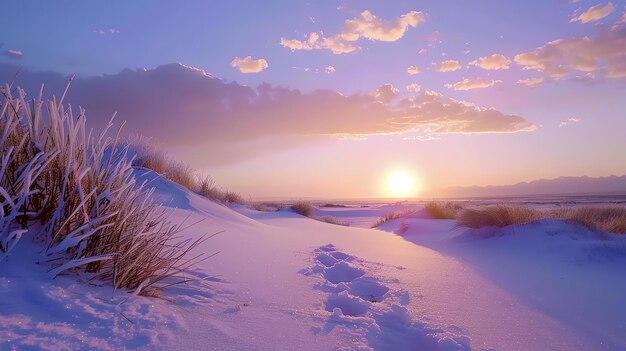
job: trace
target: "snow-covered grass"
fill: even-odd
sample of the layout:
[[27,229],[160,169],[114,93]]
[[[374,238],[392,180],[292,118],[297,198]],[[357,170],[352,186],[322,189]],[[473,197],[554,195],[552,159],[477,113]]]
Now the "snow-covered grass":
[[515,224],[524,224],[543,219],[556,219],[573,222],[584,225],[589,228],[610,233],[615,233],[622,234],[626,233],[626,208],[621,206],[585,207],[571,207],[542,210],[519,206],[513,206],[500,205],[496,206],[492,206],[464,209],[457,218],[459,225],[471,228],[478,228],[492,226],[503,227]]
[[114,288],[126,288],[142,294],[155,294],[158,282],[177,275],[196,261],[184,259],[185,253],[204,240],[203,236],[193,241],[175,239],[180,225],[168,222],[161,207],[150,200],[152,191],[144,184],[138,184],[133,174],[132,160],[127,157],[128,149],[120,144],[117,134],[110,136],[111,122],[98,134],[87,129],[85,111],[81,109],[77,116],[62,104],[63,98],[44,101],[39,93],[39,99],[28,101],[24,90],[18,89],[15,98],[8,87],[3,90],[0,113],[2,164],[0,178],[0,196],[2,207],[0,214],[0,240],[4,259],[23,236],[27,235],[43,243],[40,260],[51,267],[50,275],[55,276],[68,271],[85,271],[93,279],[110,282]]

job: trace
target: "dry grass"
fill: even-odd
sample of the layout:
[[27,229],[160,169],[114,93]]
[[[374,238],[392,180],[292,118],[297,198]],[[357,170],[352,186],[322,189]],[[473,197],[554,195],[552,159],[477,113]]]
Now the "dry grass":
[[425,208],[426,213],[433,219],[456,219],[463,207],[462,205],[456,202],[431,202],[426,203]]
[[603,231],[609,233],[626,234],[626,207],[618,206],[603,206],[601,207],[584,207],[562,208],[548,211],[549,215],[561,220],[572,221],[586,226],[590,228]]
[[294,212],[307,217],[310,217],[312,213],[313,209],[312,205],[308,202],[304,201],[299,201],[290,206],[290,207]]
[[147,168],[163,176],[168,179],[181,185],[191,190],[197,187],[197,180],[194,174],[194,170],[187,164],[182,162],[172,160],[166,153],[158,148],[152,139],[139,135],[135,135],[126,140],[126,145],[129,146],[134,154],[132,166]]
[[315,217],[314,219],[319,221],[335,225],[348,226],[350,226],[350,224],[346,222],[341,221],[335,217],[330,215],[325,215],[327,216]]
[[480,208],[468,209],[463,210],[458,218],[458,222],[460,226],[472,228],[479,228],[489,226],[502,227],[515,224],[524,224],[543,219],[557,219],[577,223],[585,226],[591,229],[612,233],[622,234],[626,233],[626,208],[618,206],[592,207],[581,207],[561,208],[542,211],[535,209],[519,206],[506,206],[500,205]]
[[244,204],[245,200],[241,195],[237,193],[232,191],[226,190],[223,194],[223,202],[228,203],[240,204]]
[[407,210],[403,211],[395,211],[388,213],[385,215],[379,218],[377,222],[371,228],[375,228],[391,220],[398,219],[409,215],[415,212],[414,210]]
[[151,201],[152,190],[136,183],[127,147],[118,142],[117,134],[109,137],[110,123],[100,134],[93,134],[87,130],[84,110],[80,110],[78,116],[63,107],[61,100],[42,101],[41,94],[38,100],[27,101],[25,92],[18,89],[18,96],[14,98],[8,88],[3,90],[0,120],[2,131],[0,145],[3,155],[0,182],[2,203],[0,237],[5,256],[32,224],[39,223],[39,239],[45,243],[42,260],[52,266],[51,274],[56,275],[69,270],[81,270],[91,274],[93,278],[111,282],[115,288],[128,288],[138,293],[154,295],[158,288],[157,283],[175,276],[202,257],[185,260],[185,254],[205,239],[193,241],[175,239],[179,227],[168,222],[164,216],[162,209]]
[[541,212],[537,210],[525,207],[517,206],[509,206],[500,205],[496,206],[492,206],[468,209],[463,210],[458,217],[458,225],[471,228],[478,228],[488,226],[493,226],[502,227],[514,224],[524,224],[532,222],[541,218]]
[[280,210],[281,209],[287,207],[283,204],[281,204],[269,202],[263,202],[261,203],[253,203],[249,205],[249,208],[256,211],[265,212],[275,212]]

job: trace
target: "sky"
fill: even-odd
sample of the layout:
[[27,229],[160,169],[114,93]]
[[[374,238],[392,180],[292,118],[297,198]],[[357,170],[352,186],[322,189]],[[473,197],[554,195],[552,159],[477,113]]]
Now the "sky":
[[67,102],[85,107],[91,123],[101,125],[116,111],[118,120],[127,120],[126,132],[150,136],[174,158],[183,160],[202,173],[211,175],[218,184],[253,198],[275,197],[356,198],[393,196],[389,183],[397,173],[411,178],[415,188],[401,195],[425,195],[450,186],[499,185],[563,176],[626,175],[626,1],[556,0],[510,1],[483,0],[399,1],[333,1],[305,2],[291,1],[184,1],[12,1],[3,3],[0,13],[0,80],[37,91],[42,82],[49,94],[60,94],[69,76],[75,76]]

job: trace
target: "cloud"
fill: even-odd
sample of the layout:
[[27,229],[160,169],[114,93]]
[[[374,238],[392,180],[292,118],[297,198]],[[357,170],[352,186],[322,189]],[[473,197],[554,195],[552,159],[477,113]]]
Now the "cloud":
[[120,30],[119,30],[115,28],[111,28],[109,29],[97,29],[93,31],[95,33],[101,35],[106,35],[108,34],[113,35],[117,35],[121,33]]
[[469,63],[471,65],[477,66],[483,69],[488,70],[499,70],[508,69],[511,62],[511,60],[505,56],[501,54],[493,54],[493,55],[481,57],[480,58]]
[[406,71],[410,75],[416,75],[420,73],[420,71],[418,67],[414,66],[409,66]]
[[[126,120],[125,133],[140,133],[155,138],[167,148],[193,150],[205,165],[219,165],[280,150],[311,141],[318,141],[333,137],[359,137],[380,134],[403,133],[429,127],[440,136],[447,133],[508,133],[534,130],[536,126],[522,117],[452,99],[430,91],[416,93],[407,98],[402,98],[397,89],[388,83],[368,94],[345,95],[333,90],[317,90],[305,93],[297,89],[263,84],[255,88],[221,80],[201,70],[179,64],[170,64],[147,70],[125,70],[117,74],[74,79],[66,99],[67,103],[86,108],[91,127],[104,125],[114,112],[118,112],[117,121]],[[14,84],[25,86],[33,95],[38,92],[41,83],[46,83],[47,94],[61,93],[68,79],[63,75],[50,72],[31,72],[23,70]],[[14,80],[17,65],[0,64],[0,82]]]
[[417,93],[421,91],[421,86],[415,83],[414,83],[407,85],[405,88],[407,92]]
[[561,79],[576,71],[587,73],[592,72],[600,73],[605,78],[626,78],[626,25],[618,24],[608,28],[600,28],[598,34],[591,37],[587,36],[555,40],[548,43],[531,51],[516,55],[513,60],[527,70],[536,70],[542,73],[545,77],[553,79]]
[[559,127],[565,127],[569,124],[573,123],[577,123],[581,121],[581,119],[577,118],[568,118],[568,120],[567,121],[563,121],[559,123]]
[[438,72],[450,72],[460,70],[462,67],[458,60],[447,60],[437,64],[433,64],[433,70],[437,71]]
[[409,26],[415,28],[415,27],[425,21],[425,16],[422,12],[412,11],[402,15],[395,19],[390,21],[383,20],[373,15],[370,11],[366,10],[361,13],[359,17],[346,21],[344,31],[341,36],[346,40],[353,41],[360,37],[376,41],[396,41],[403,37]]
[[584,23],[593,22],[601,19],[606,17],[613,12],[615,6],[610,2],[605,5],[599,4],[591,7],[587,10],[579,15],[575,15],[571,18],[570,22],[579,22]]
[[331,65],[330,65],[326,67],[325,70],[326,73],[329,74],[335,73],[336,71],[335,67]]
[[14,58],[19,58],[23,57],[23,52],[18,50],[8,50],[5,52],[5,56],[11,57]]
[[572,78],[573,81],[580,82],[587,82],[591,81],[595,79],[595,74],[591,72],[590,72],[583,75],[577,75],[573,77]]
[[529,87],[535,87],[539,85],[544,82],[544,78],[540,77],[536,78],[534,78],[522,79],[517,81],[517,84],[521,84],[526,86]]
[[241,73],[258,73],[264,70],[264,69],[268,68],[268,62],[264,59],[253,60],[251,56],[247,56],[241,60],[238,56],[231,62],[231,66],[238,68]]
[[451,88],[455,90],[469,90],[481,88],[486,88],[502,82],[503,81],[497,80],[492,80],[479,78],[475,79],[467,79],[467,78],[453,84],[448,84],[444,85],[448,88]]
[[280,43],[281,45],[290,49],[293,51],[302,50],[327,49],[331,51],[334,54],[347,54],[359,50],[358,46],[348,43],[339,36],[335,36],[328,38],[320,38],[319,34],[315,32],[312,32],[303,40],[281,38]]
[[421,12],[415,11],[411,11],[392,20],[386,21],[376,16],[368,10],[364,10],[358,17],[344,21],[343,29],[340,33],[327,37],[322,37],[319,33],[315,32],[310,33],[304,40],[283,38],[280,39],[280,44],[294,51],[301,50],[306,50],[325,49],[329,50],[334,54],[345,54],[355,52],[361,48],[353,43],[361,39],[367,39],[373,41],[396,41],[403,37],[409,27],[415,27],[425,21],[425,15]]
[[392,84],[386,83],[380,87],[371,94],[375,100],[384,103],[388,103],[397,97],[399,93],[399,89],[395,88]]

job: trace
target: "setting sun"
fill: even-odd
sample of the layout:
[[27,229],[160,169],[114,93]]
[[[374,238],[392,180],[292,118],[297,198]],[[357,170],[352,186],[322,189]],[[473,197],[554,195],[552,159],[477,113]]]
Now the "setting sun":
[[402,197],[414,195],[416,188],[415,180],[413,176],[406,172],[399,171],[392,174],[389,180],[389,190],[393,196]]

